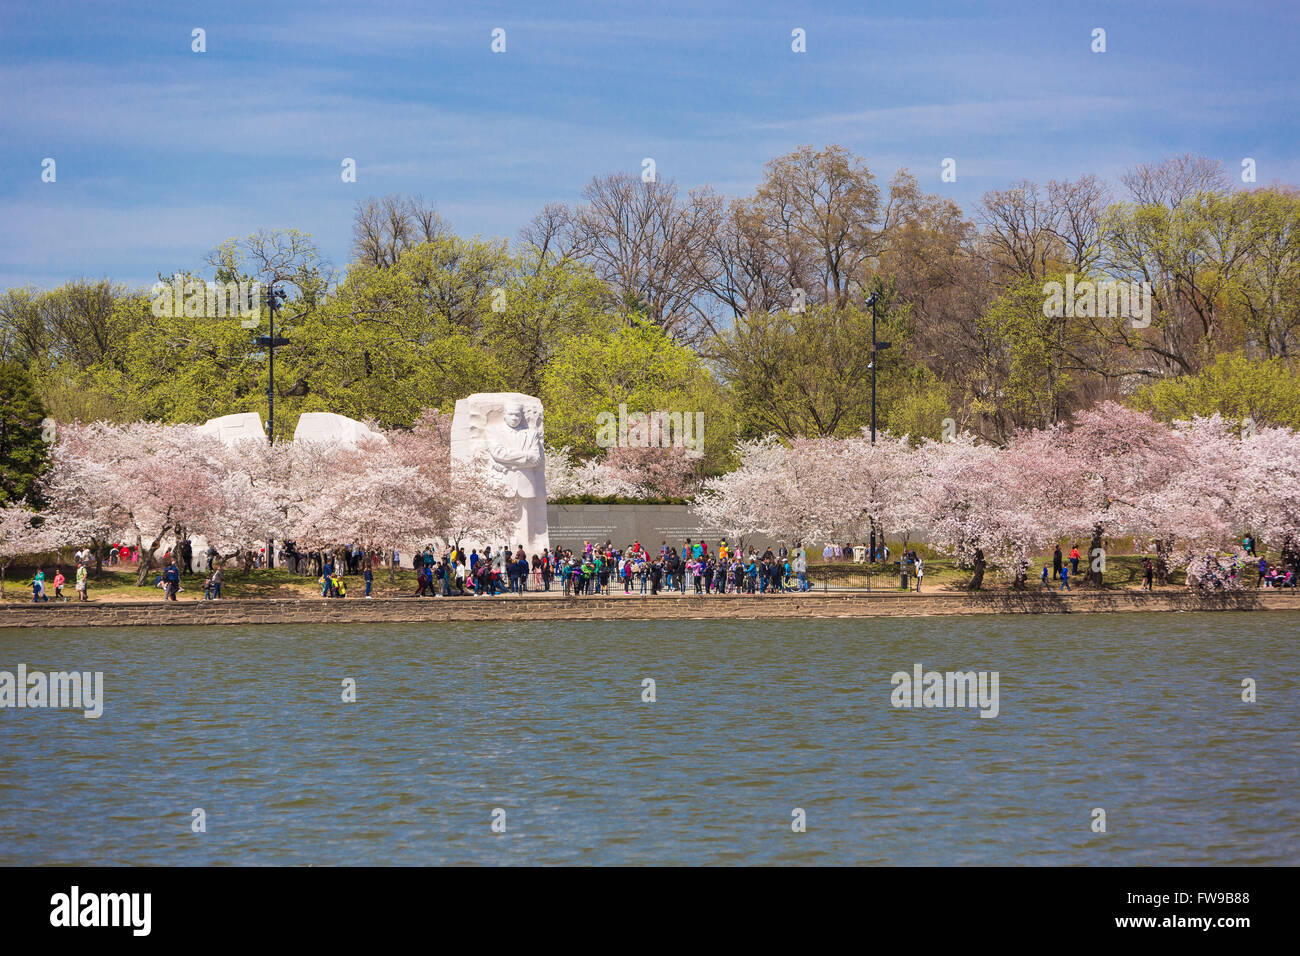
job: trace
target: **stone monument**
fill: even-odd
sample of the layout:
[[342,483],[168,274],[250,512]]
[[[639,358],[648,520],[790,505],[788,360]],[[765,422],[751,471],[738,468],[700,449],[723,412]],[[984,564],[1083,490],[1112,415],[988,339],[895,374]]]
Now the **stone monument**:
[[[506,544],[512,549],[522,544],[529,557],[550,546],[547,523],[542,403],[537,398],[519,393],[477,393],[457,401],[450,434],[451,457],[453,461],[471,462],[478,458],[501,478],[515,498],[516,525]],[[498,548],[499,542],[473,542],[474,546],[488,544]]]
[[[305,442],[337,440],[345,447],[354,448],[362,439],[370,437],[385,441],[385,437],[373,431],[362,423],[344,416],[331,413],[310,412],[301,414],[292,440]],[[210,419],[198,428],[199,433],[215,437],[228,447],[235,446],[245,442],[257,442],[264,446],[268,441],[260,415],[254,412],[232,414]],[[203,536],[193,536],[191,540],[194,571],[211,571],[211,563],[208,558],[209,542]]]
[[197,429],[199,433],[216,437],[229,447],[244,441],[255,441],[266,445],[267,439],[260,416],[257,412],[250,412],[221,416],[207,421]]
[[371,438],[386,441],[383,435],[375,432],[362,423],[342,415],[320,412],[307,412],[301,414],[295,429],[293,441],[301,442],[338,440],[344,447],[354,448],[362,439]]

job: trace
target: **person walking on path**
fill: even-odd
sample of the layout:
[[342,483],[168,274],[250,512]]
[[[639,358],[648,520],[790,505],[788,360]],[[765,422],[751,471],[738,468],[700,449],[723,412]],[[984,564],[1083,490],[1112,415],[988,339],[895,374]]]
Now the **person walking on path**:
[[1154,567],[1149,557],[1144,560],[1143,584],[1142,589],[1148,591],[1152,590]]
[[915,562],[916,592],[919,594],[922,588],[922,581],[924,574],[924,567],[922,558],[917,555]]
[[1059,544],[1055,548],[1053,555],[1052,566],[1053,569],[1052,578],[1054,580],[1058,579],[1063,565],[1062,554]]
[[1070,570],[1068,565],[1063,565],[1060,574],[1061,586],[1060,590],[1072,590],[1069,584],[1069,580]]
[[1080,557],[1080,553],[1077,547],[1077,543],[1071,545],[1072,547],[1070,553],[1070,568],[1071,574],[1076,575],[1078,574],[1078,564]]
[[179,586],[180,574],[178,569],[174,562],[169,561],[165,568],[163,573],[164,595],[164,601],[170,600],[177,601],[176,594]]
[[87,593],[88,587],[87,579],[88,575],[87,567],[85,563],[79,563],[77,569],[75,586],[78,596],[78,601],[88,601]]
[[65,582],[65,578],[60,568],[56,567],[55,574],[53,581],[54,591],[54,596],[56,600],[66,603],[66,598],[62,593],[62,587]]

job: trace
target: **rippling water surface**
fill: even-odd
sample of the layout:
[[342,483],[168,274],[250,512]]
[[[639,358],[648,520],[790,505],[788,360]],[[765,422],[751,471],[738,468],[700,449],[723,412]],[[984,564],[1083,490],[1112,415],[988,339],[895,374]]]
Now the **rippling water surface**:
[[[1152,614],[792,621],[287,626],[0,631],[0,669],[104,671],[106,712],[96,721],[70,710],[0,710],[0,864],[345,864],[656,863],[679,864],[1153,864],[1300,863],[1300,657],[1296,649],[1300,613]],[[982,720],[975,709],[894,710],[889,676],[918,662],[927,669],[999,671],[1000,716]],[[207,833],[191,833],[191,809],[207,811]],[[1258,681],[1258,702],[1241,702],[1241,680]],[[357,680],[357,703],[341,702],[341,681]],[[1108,833],[1089,829],[1095,807],[1107,811]],[[790,830],[795,806],[807,813],[807,833]],[[506,833],[490,831],[492,810],[506,810]],[[657,702],[642,702],[642,679],[656,680]]]

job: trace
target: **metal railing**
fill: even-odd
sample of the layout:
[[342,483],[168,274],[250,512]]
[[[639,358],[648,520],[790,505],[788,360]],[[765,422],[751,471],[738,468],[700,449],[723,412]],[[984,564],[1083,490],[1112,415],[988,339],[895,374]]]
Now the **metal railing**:
[[[808,578],[811,583],[820,583],[824,592],[834,589],[872,590],[902,590],[902,571],[899,560],[886,563],[837,563],[809,567]],[[907,585],[910,590],[915,590],[916,582],[915,574],[909,573],[907,577]]]

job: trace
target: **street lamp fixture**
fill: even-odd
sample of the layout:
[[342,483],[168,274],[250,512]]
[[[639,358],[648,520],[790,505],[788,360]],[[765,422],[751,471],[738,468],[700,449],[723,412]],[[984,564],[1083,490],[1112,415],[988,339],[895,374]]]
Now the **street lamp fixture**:
[[[267,295],[268,308],[270,313],[270,324],[269,335],[256,337],[255,344],[267,349],[268,361],[268,416],[266,426],[268,443],[274,443],[274,352],[276,347],[289,344],[289,340],[275,335],[275,318],[286,297],[285,292],[272,285]],[[269,538],[266,544],[266,567],[271,568],[275,567],[274,548],[274,538]]]
[[276,347],[289,344],[289,340],[275,335],[275,317],[287,294],[273,285],[267,295],[268,307],[270,314],[270,334],[266,336],[258,336],[255,340],[255,345],[268,349],[268,416],[266,428],[269,442],[274,443],[274,351]]
[[879,292],[873,291],[866,297],[865,304],[871,308],[872,320],[872,360],[868,367],[872,371],[871,392],[871,441],[872,445],[876,444],[877,426],[877,406],[876,369],[879,353],[891,347],[893,343],[877,340],[877,304],[879,300]]
[[[878,359],[881,352],[891,347],[892,343],[879,341],[877,337],[877,306],[879,299],[879,292],[873,291],[865,298],[866,305],[870,307],[872,316],[872,359],[868,367],[871,371],[871,445],[875,446],[877,431],[877,391],[876,384]],[[871,515],[870,548],[872,561],[877,552],[877,530],[875,517]]]

